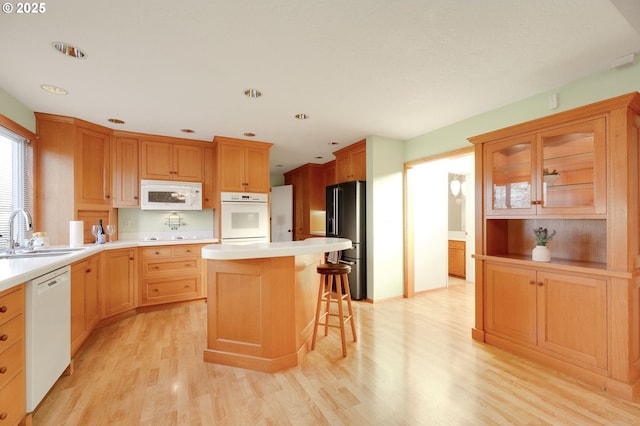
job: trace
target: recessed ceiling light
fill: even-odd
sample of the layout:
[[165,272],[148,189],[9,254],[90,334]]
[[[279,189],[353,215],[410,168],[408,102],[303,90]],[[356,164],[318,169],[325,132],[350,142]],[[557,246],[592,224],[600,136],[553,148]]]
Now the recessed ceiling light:
[[307,119],[311,117],[307,114],[303,113],[300,113],[295,115],[295,118],[302,120],[306,120]]
[[324,157],[320,156],[317,156],[313,158],[317,159],[321,159]]
[[337,145],[340,143],[333,141],[328,143],[330,145]]
[[60,95],[64,95],[68,94],[67,90],[61,88],[54,85],[44,84],[43,83],[40,87],[44,90],[50,93]]
[[121,120],[122,119],[113,118],[109,118],[108,121],[115,124],[125,124],[125,121]]
[[262,93],[257,89],[248,89],[244,91],[244,93],[245,95],[250,98],[258,98],[262,96]]
[[56,50],[65,55],[68,56],[79,59],[84,59],[86,56],[85,52],[77,47],[67,43],[63,42],[53,42],[52,45]]
[[179,130],[182,132],[185,133],[194,133],[195,131],[191,129],[187,128],[184,128]]
[[284,167],[282,164],[277,164],[275,167],[281,168]]
[[243,133],[244,136],[249,137],[254,137],[257,135],[254,133],[250,132],[247,132]]

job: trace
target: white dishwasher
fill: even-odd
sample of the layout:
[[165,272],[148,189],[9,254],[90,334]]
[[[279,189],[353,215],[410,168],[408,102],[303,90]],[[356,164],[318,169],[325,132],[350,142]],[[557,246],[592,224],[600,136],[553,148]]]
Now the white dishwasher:
[[38,405],[70,363],[70,267],[66,266],[29,281],[26,286],[26,393],[27,413],[32,412]]

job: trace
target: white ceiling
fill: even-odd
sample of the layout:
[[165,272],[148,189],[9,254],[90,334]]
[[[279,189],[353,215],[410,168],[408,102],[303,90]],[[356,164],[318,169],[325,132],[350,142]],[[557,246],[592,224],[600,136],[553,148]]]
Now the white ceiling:
[[[149,1],[113,0],[105,1],[59,0],[45,2],[45,14],[0,14],[0,87],[33,110],[77,117],[112,128],[210,141],[216,135],[244,138],[243,132],[255,132],[255,140],[273,142],[271,171],[285,171],[307,162],[325,162],[332,158],[330,153],[371,134],[405,140],[460,120],[566,84],[610,68],[612,59],[640,50],[640,1],[628,0],[588,0],[251,0]],[[61,40],[84,49],[88,56],[81,61],[59,54],[50,44]],[[40,84],[52,84],[69,90],[68,96],[52,95],[40,89]],[[248,88],[259,88],[264,96],[251,100],[242,93]],[[113,116],[127,122],[119,127],[106,121]],[[303,112],[311,116],[303,122],[293,116]],[[178,131],[184,127],[196,130],[191,136]]]

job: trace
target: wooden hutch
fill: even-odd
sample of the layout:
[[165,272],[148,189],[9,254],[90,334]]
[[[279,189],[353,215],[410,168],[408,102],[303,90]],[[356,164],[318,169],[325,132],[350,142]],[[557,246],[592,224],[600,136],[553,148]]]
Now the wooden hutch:
[[[640,395],[640,242],[639,233],[640,93],[632,93],[470,138],[475,147],[477,192],[475,253],[476,271],[476,311],[473,338],[533,359],[627,399],[632,399]],[[534,229],[539,227],[558,231],[549,246],[552,256],[550,263],[531,261],[531,251],[535,244]]]

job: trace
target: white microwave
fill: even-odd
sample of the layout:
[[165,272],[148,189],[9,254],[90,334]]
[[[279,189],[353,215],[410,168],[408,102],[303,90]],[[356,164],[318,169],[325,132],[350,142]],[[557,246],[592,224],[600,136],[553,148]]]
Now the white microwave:
[[149,180],[141,180],[141,210],[158,210],[173,211],[202,210],[202,184],[199,182],[185,182],[171,181]]

